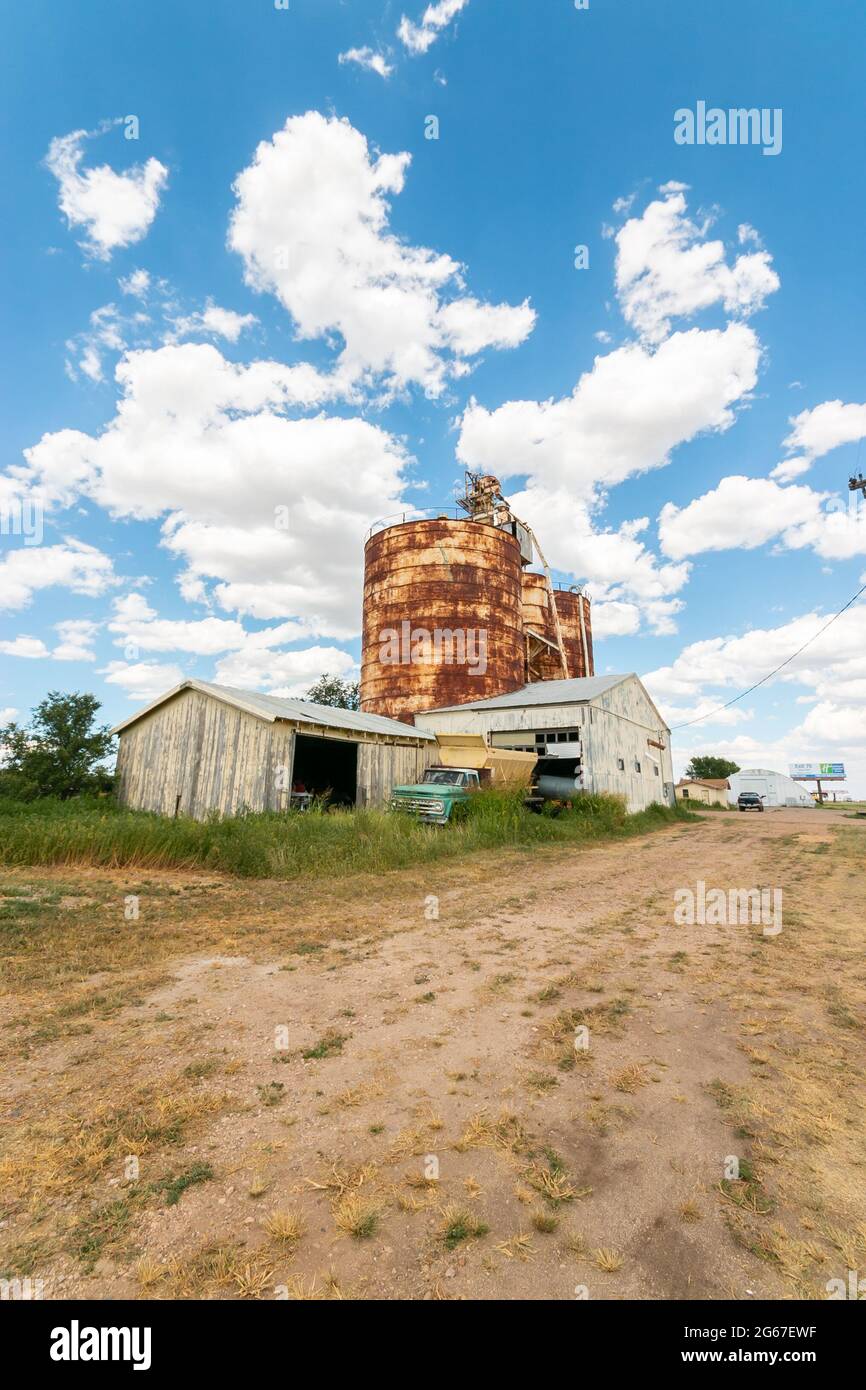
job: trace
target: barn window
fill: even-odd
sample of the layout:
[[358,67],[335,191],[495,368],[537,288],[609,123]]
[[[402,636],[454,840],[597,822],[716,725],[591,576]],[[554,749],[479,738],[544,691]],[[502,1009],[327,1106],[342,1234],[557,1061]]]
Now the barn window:
[[618,757],[617,762],[617,769],[623,773],[625,769],[624,759]]
[[636,773],[640,774],[642,769],[641,768],[641,762],[635,758],[634,768]]

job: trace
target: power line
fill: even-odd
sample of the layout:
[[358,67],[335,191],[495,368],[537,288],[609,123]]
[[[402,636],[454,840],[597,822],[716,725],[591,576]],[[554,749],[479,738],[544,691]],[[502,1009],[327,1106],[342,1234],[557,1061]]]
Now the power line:
[[858,592],[806,642],[788,658],[757,682],[726,703],[690,721],[672,726],[671,732],[691,726],[727,709],[769,681],[811,645],[866,592],[866,583]]

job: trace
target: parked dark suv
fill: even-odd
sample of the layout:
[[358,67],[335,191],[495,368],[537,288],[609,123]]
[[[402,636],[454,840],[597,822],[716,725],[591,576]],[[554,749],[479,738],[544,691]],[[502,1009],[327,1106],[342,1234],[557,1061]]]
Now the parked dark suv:
[[754,810],[761,812],[764,810],[763,801],[759,794],[752,792],[743,792],[738,795],[737,803],[739,812]]

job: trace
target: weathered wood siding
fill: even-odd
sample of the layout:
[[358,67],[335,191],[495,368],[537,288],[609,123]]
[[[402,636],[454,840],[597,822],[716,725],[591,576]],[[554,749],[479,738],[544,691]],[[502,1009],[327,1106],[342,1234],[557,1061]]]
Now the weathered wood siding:
[[123,805],[172,816],[178,813],[201,819],[214,811],[230,816],[243,811],[286,810],[291,786],[295,732],[358,744],[356,805],[365,807],[386,806],[393,785],[417,781],[424,769],[435,757],[436,743],[412,743],[409,729],[406,743],[391,743],[380,738],[364,739],[363,734],[284,721],[269,722],[196,690],[184,690],[120,733],[117,764],[118,798]]
[[363,742],[358,746],[357,787],[357,806],[362,807],[373,807],[387,805],[392,787],[398,785],[412,784],[419,781],[425,768],[437,760],[438,745],[434,743],[418,746]]
[[278,809],[287,804],[288,792],[278,790],[277,767],[284,766],[288,771],[282,782],[290,788],[294,730],[287,722],[270,723],[199,692],[187,689],[136,722],[120,735],[117,767],[119,800],[127,806],[173,815],[178,812],[201,819],[214,810],[230,816],[246,808],[256,811]]

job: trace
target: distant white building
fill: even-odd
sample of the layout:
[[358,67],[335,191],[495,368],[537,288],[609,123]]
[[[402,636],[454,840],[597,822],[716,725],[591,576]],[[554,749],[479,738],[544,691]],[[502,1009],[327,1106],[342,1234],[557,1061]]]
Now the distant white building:
[[805,788],[785,774],[766,769],[745,769],[729,777],[730,788],[729,799],[735,805],[740,792],[755,792],[762,797],[765,807],[813,807],[813,798]]

